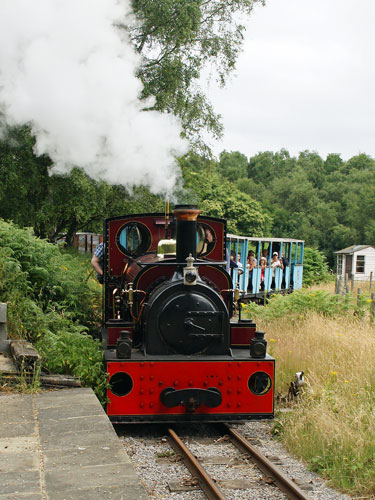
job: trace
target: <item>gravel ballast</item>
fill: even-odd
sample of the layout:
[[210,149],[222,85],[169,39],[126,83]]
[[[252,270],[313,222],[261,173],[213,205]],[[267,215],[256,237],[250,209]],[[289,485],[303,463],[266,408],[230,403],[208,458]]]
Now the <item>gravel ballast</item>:
[[[150,497],[162,500],[204,500],[206,497],[192,480],[190,473],[180,459],[173,451],[166,437],[165,428],[151,424],[148,426],[127,426],[117,428],[118,434]],[[283,500],[287,497],[272,484],[268,484],[266,478],[226,439],[221,438],[214,428],[204,424],[191,426],[176,426],[176,430],[191,451],[200,460],[207,471],[215,480],[229,500]],[[328,487],[325,482],[317,475],[308,471],[305,465],[291,456],[279,442],[271,438],[272,421],[253,421],[234,426],[242,434],[302,489],[311,500],[350,500],[349,496],[340,493]],[[247,489],[238,489],[239,485]]]

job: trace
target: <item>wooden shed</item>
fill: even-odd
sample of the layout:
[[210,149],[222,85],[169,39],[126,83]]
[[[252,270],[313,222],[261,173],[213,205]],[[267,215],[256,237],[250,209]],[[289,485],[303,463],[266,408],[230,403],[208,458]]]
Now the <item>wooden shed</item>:
[[375,276],[375,247],[368,245],[355,245],[336,252],[337,258],[337,264],[336,273],[339,278],[344,278],[346,273],[349,279],[354,278],[354,280],[362,280],[366,281],[370,280],[370,275]]

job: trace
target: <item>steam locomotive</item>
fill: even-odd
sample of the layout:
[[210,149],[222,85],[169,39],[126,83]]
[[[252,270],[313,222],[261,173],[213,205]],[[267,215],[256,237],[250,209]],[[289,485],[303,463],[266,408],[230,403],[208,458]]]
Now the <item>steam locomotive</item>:
[[[274,395],[274,359],[266,353],[267,341],[251,320],[238,318],[239,289],[234,287],[227,266],[226,245],[226,220],[201,216],[197,207],[189,205],[177,205],[172,213],[131,215],[106,219],[104,223],[104,297],[102,337],[108,374],[107,413],[113,423],[155,422],[159,423],[190,422],[240,421],[257,418],[272,418]],[[175,241],[175,250],[168,248]]]

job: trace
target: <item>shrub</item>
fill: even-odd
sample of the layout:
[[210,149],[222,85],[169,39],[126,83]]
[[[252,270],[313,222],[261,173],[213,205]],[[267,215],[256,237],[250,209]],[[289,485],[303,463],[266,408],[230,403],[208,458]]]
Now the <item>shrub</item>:
[[[285,317],[292,321],[302,319],[309,313],[317,313],[326,317],[331,317],[342,316],[349,312],[358,316],[358,308],[355,298],[348,294],[339,300],[337,296],[323,290],[313,290],[297,290],[291,294],[284,296],[280,294],[273,295],[268,301],[265,307],[251,302],[243,307],[244,314],[256,320],[259,319],[263,321],[268,322]],[[362,302],[366,305],[366,299],[364,295]],[[360,314],[364,315],[362,309]]]
[[92,387],[102,400],[104,399],[105,375],[102,351],[99,343],[86,333],[93,333],[98,329],[100,316],[101,288],[94,278],[88,257],[65,251],[57,246],[35,237],[31,230],[19,228],[13,224],[0,220],[0,301],[8,303],[8,329],[10,338],[25,338],[35,344],[43,358],[42,369],[59,373],[67,373],[80,377],[83,383]]
[[324,282],[330,281],[331,277],[329,273],[329,269],[325,255],[318,250],[313,248],[305,247],[304,251],[303,272],[303,282],[304,286],[310,286],[314,284],[318,284]]

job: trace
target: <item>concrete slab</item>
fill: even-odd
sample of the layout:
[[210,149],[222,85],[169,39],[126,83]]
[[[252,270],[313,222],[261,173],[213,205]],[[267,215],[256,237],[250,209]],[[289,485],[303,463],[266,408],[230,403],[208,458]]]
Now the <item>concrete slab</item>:
[[0,500],[10,499],[25,500],[88,500],[146,500],[148,496],[110,422],[91,389],[76,388],[45,392],[34,395],[10,395],[0,396],[0,490]]
[[37,453],[33,452],[23,452],[21,453],[15,453],[3,454],[0,458],[0,471],[5,470],[9,472],[16,472],[20,470],[25,470],[32,469],[39,470],[39,457]]
[[29,470],[7,471],[6,472],[0,471],[1,494],[9,494],[28,493],[26,492],[35,493],[41,493],[40,488],[40,480],[39,469],[34,470]]
[[64,451],[71,449],[78,450],[92,446],[97,446],[100,448],[107,445],[109,440],[108,436],[102,434],[98,435],[93,433],[89,430],[87,430],[78,434],[74,432],[65,433],[61,435],[49,435],[41,438],[41,444],[45,452],[58,449]]
[[34,430],[34,423],[29,421],[25,421],[24,423],[15,422],[7,423],[2,423],[0,430],[0,439],[7,437],[29,436],[33,434]]
[[71,419],[77,417],[82,417],[98,415],[99,416],[103,416],[104,412],[100,405],[98,406],[97,401],[93,404],[72,404],[68,407],[63,406],[43,408],[43,411],[39,411],[39,420],[44,421],[50,419],[58,420],[65,419]]
[[134,485],[139,484],[139,479],[134,473],[133,465],[129,464],[110,464],[110,465],[82,467],[77,472],[77,469],[68,470],[64,469],[62,470],[58,469],[54,470],[46,471],[45,478],[47,489],[53,499],[56,491],[65,491],[71,489],[73,484],[76,489],[87,489],[95,487],[105,487],[109,485],[112,487],[127,487],[127,485]]
[[73,491],[58,492],[54,493],[53,500],[146,500],[150,497],[146,496],[144,488],[139,485],[126,485],[126,488],[122,487],[112,488],[107,486],[90,488],[88,489],[77,489]]
[[38,448],[38,439],[36,435],[32,436],[24,437],[5,438],[0,440],[0,457],[9,453],[20,453],[35,452]]
[[[81,407],[88,405],[96,405],[98,402],[93,392],[90,388],[79,388],[79,390],[83,392],[77,392],[77,388],[73,388],[69,389],[64,389],[48,391],[38,394],[35,400],[35,405],[37,410],[43,410],[47,408],[57,408],[62,407],[66,408],[72,405],[81,405]],[[103,411],[100,405],[99,403],[99,408]]]
[[42,415],[39,420],[40,426],[40,434],[42,438],[51,438],[51,432],[56,431],[61,435],[69,433],[85,432],[89,429],[90,433],[101,433],[103,430],[111,432],[112,431],[112,427],[111,423],[103,418],[103,415],[99,415],[91,416],[92,415],[61,419],[54,418],[45,419]]
[[32,395],[27,394],[23,395],[13,394],[9,395],[0,396],[0,421],[6,423],[21,422],[25,420],[33,422],[33,408]]
[[0,494],[0,500],[45,500],[42,494],[40,493],[26,492],[27,493],[6,494]]
[[95,462],[98,466],[120,463],[130,463],[129,457],[115,446],[106,445],[106,446],[99,447],[100,453],[98,453],[98,446],[94,446],[80,449],[52,450],[45,452],[44,457],[44,462],[45,470],[52,470],[57,468],[62,469],[73,469],[77,470],[78,467],[88,466]]
[[21,470],[25,470],[32,469],[39,470],[39,457],[37,436],[33,437],[21,437],[0,439],[0,471],[4,471],[15,472]]

